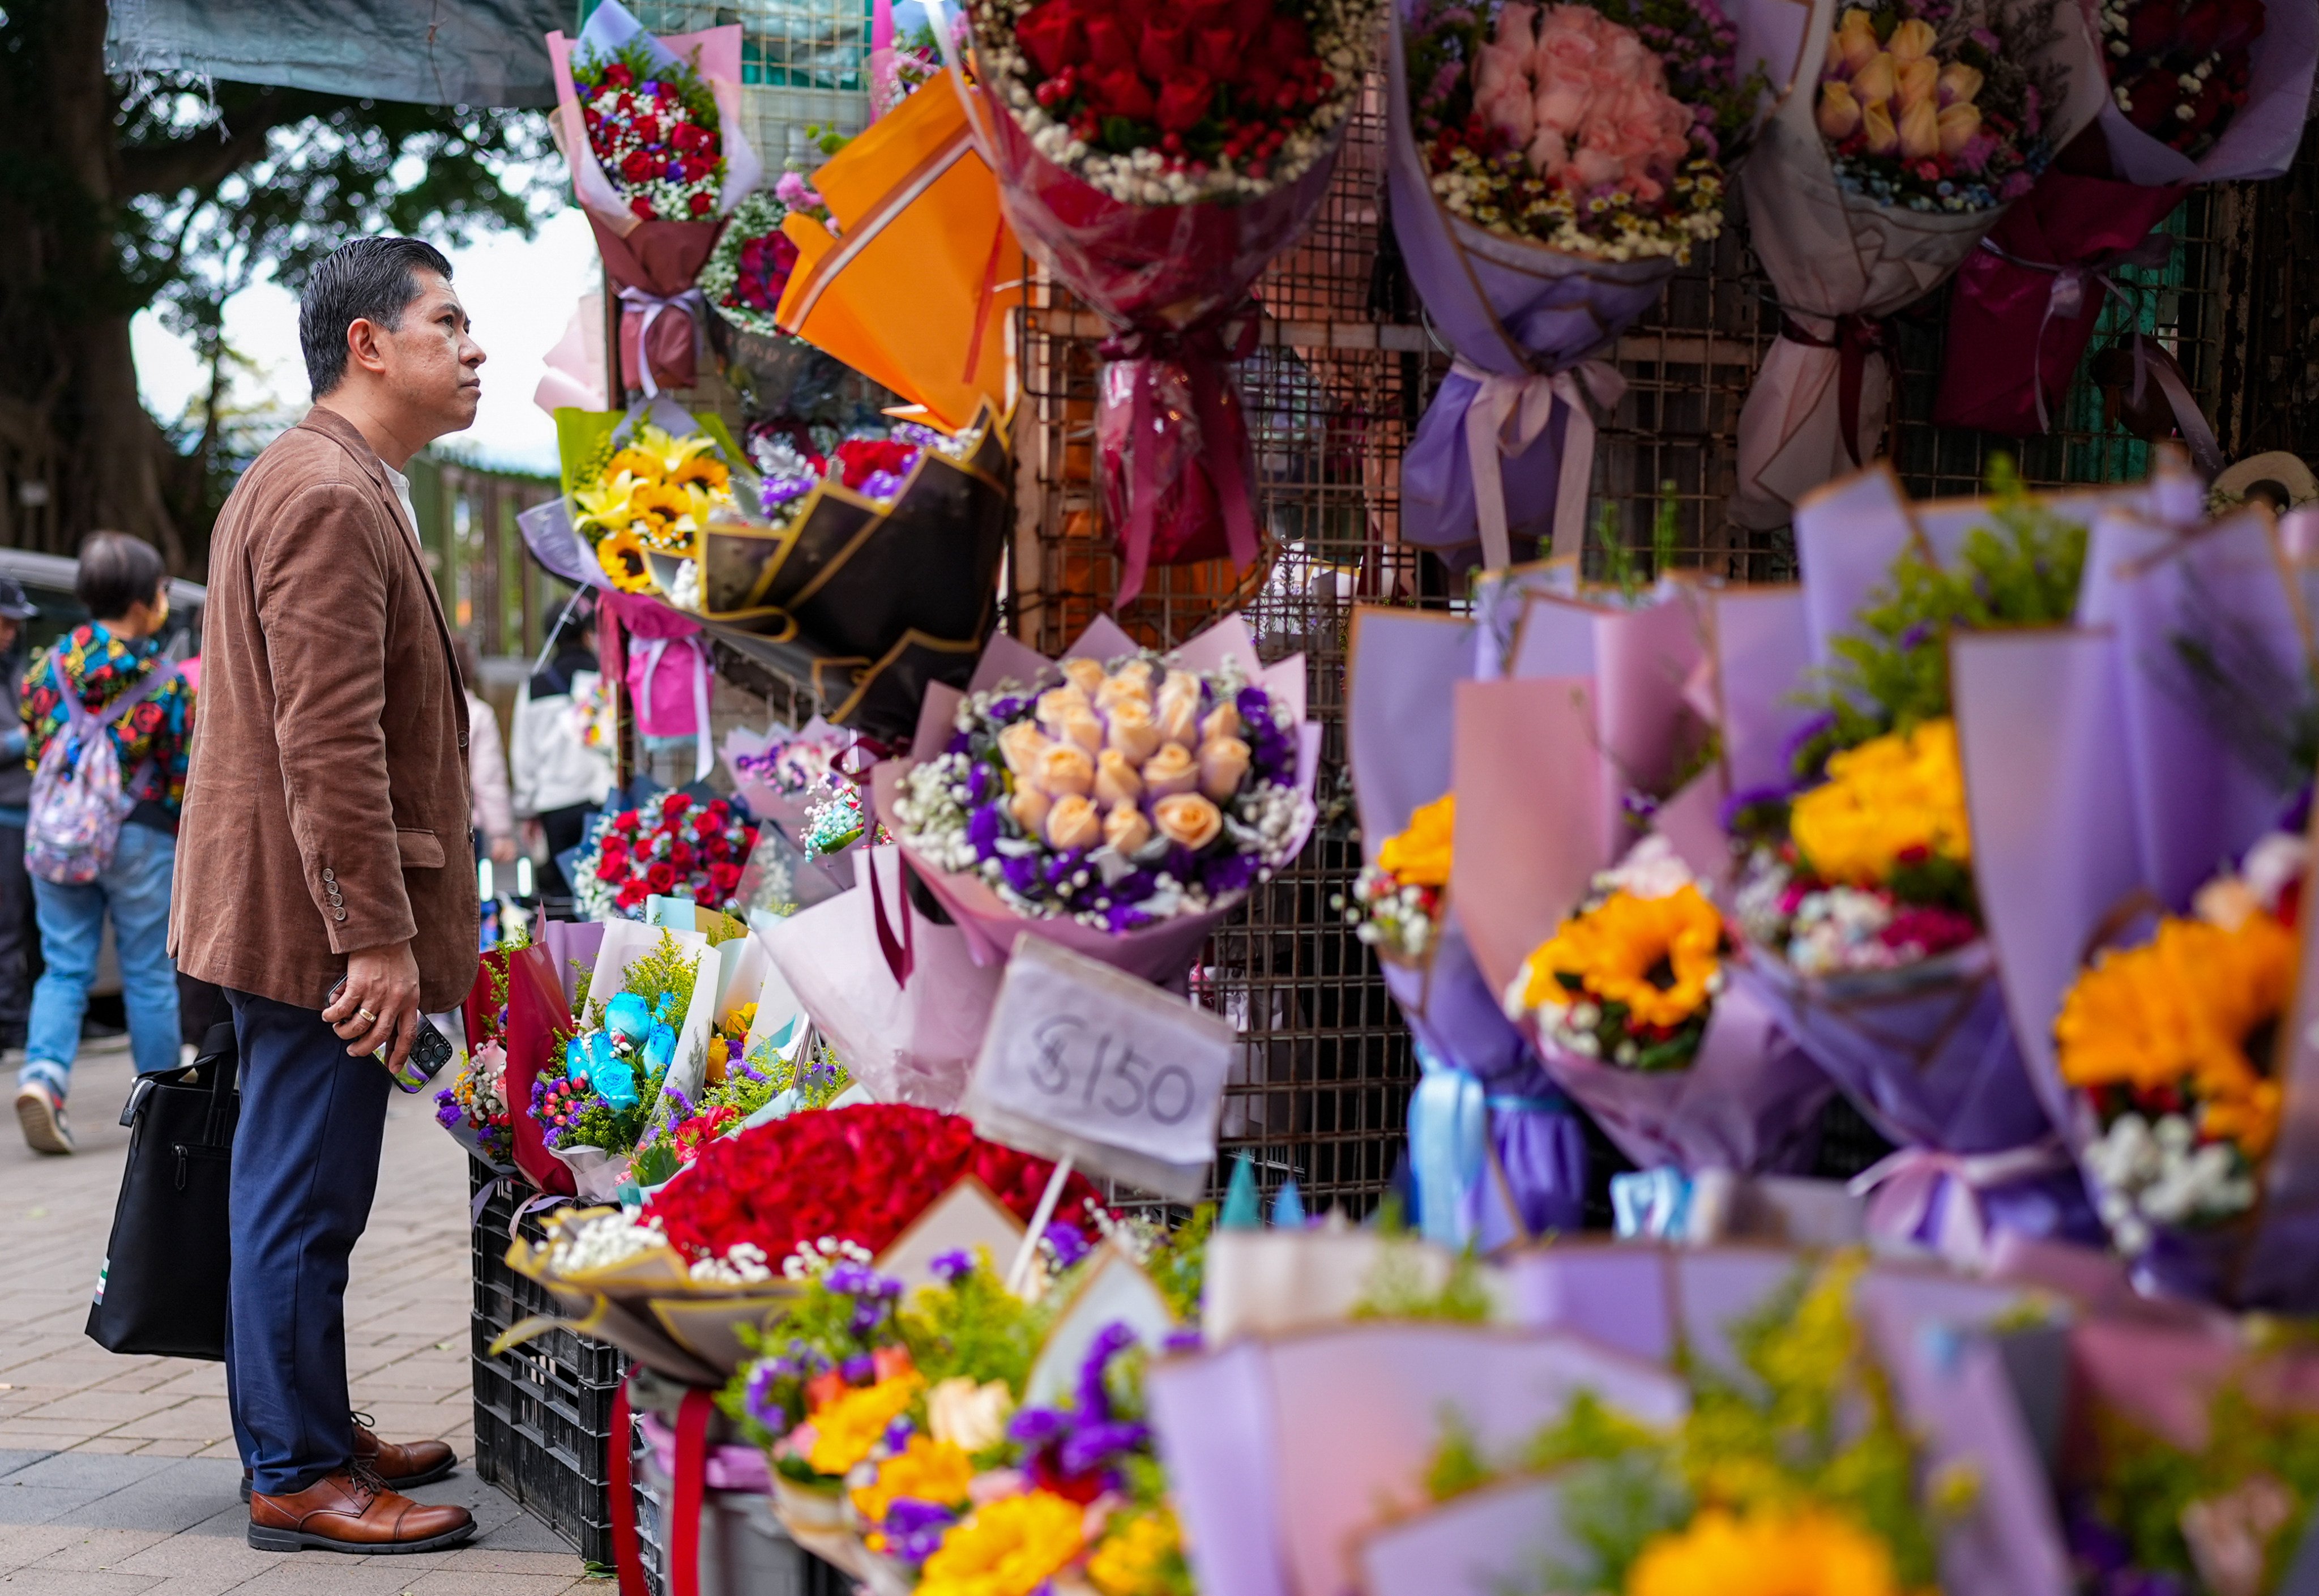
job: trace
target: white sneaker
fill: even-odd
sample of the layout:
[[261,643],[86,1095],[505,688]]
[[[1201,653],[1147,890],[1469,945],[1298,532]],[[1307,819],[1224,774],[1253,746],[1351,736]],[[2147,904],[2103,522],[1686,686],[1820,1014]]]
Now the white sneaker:
[[14,1099],[16,1113],[28,1146],[36,1152],[51,1155],[70,1155],[77,1150],[62,1101],[43,1083],[32,1080],[21,1087]]

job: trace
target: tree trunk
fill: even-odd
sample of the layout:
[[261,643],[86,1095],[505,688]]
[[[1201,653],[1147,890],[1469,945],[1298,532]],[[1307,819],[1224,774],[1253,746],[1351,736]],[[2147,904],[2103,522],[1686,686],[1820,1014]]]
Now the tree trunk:
[[115,116],[121,102],[103,67],[106,7],[82,0],[26,0],[10,7],[11,50],[0,53],[0,80],[12,104],[42,108],[14,122],[11,165],[33,178],[0,190],[0,534],[14,546],[70,555],[86,532],[104,527],[144,537],[162,549],[173,570],[199,577],[206,552],[190,548],[166,488],[179,457],[140,401],[129,320],[146,295],[124,275],[114,232],[120,173]]

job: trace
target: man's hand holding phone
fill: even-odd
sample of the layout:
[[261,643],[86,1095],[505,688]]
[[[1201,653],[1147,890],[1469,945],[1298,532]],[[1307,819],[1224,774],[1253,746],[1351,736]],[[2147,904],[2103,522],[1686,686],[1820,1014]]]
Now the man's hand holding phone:
[[400,1069],[411,1050],[420,1024],[419,971],[409,942],[400,942],[355,951],[348,956],[347,976],[321,1016],[346,1042],[350,1056],[377,1055],[391,1072]]

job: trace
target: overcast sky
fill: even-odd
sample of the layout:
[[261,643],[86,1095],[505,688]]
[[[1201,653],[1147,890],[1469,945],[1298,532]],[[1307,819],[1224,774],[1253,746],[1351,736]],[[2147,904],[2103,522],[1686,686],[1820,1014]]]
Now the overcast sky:
[[[567,207],[547,220],[530,240],[510,234],[493,235],[451,255],[455,281],[487,355],[481,406],[474,428],[447,442],[469,446],[488,463],[552,473],[556,464],[553,422],[531,402],[546,354],[564,332],[579,296],[600,284],[600,270],[591,234],[582,212]],[[286,291],[268,282],[237,296],[227,304],[224,325],[230,343],[259,365],[266,392],[239,394],[245,405],[271,399],[284,407],[302,408],[309,392],[298,345],[295,301]],[[134,319],[132,336],[141,389],[149,410],[166,421],[176,418],[207,378],[189,347],[147,312]]]

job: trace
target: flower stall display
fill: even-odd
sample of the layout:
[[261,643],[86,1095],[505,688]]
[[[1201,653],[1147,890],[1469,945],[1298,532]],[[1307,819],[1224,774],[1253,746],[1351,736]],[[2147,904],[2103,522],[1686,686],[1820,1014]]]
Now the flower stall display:
[[1500,569],[1539,548],[1575,554],[1584,536],[1596,408],[1615,408],[1625,384],[1603,356],[1620,333],[1655,302],[1674,271],[1722,229],[1726,182],[1766,95],[1793,73],[1800,20],[1764,11],[1644,0],[1540,5],[1513,0],[1473,6],[1445,0],[1403,0],[1389,28],[1389,180],[1396,239],[1430,317],[1457,357],[1411,444],[1403,472],[1404,532],[1413,542],[1445,550],[1475,549],[1484,566]]
[[662,389],[690,387],[695,380],[696,313],[704,302],[693,284],[717,239],[720,222],[759,183],[763,167],[742,130],[741,30],[736,24],[661,40],[645,30],[618,0],[594,7],[575,40],[555,32],[546,38],[558,95],[551,129],[571,169],[574,195],[587,215],[608,273],[623,303],[618,366],[626,386],[653,396]]
[[968,7],[978,89],[1003,204],[1015,233],[1066,288],[1111,324],[1096,385],[1096,440],[1106,518],[1121,546],[1120,604],[1140,593],[1149,566],[1227,556],[1244,570],[1258,559],[1254,458],[1244,411],[1226,364],[1252,349],[1259,321],[1248,291],[1270,259],[1305,230],[1325,191],[1368,60],[1381,0],[1264,0],[1201,5],[1178,14],[1096,0],[974,0]]
[[2076,10],[2020,0],[1967,0],[1954,5],[1837,6],[1824,0],[1815,9],[1798,88],[1772,117],[1742,177],[1754,246],[1779,294],[1782,328],[1759,368],[1738,424],[1738,488],[1729,513],[1743,527],[1783,526],[1803,493],[1878,454],[1892,387],[1881,320],[1927,293],[1958,268],[2002,215],[2099,111],[2105,90],[2091,37]]
[[[600,1200],[610,1197],[630,1177],[630,1161],[639,1147],[668,1125],[702,1083],[712,1023],[714,960],[707,939],[699,933],[624,926],[608,928],[595,969],[574,999],[570,1027],[556,1031],[546,1061],[530,1081],[528,1111],[548,1150],[570,1168],[581,1197]],[[699,989],[705,971],[712,989]]]
[[1745,1173],[1790,1167],[1810,1151],[1807,1135],[1832,1088],[1826,1077],[1782,1033],[1761,1003],[1730,988],[1724,963],[1730,949],[1722,916],[1703,884],[1662,834],[1639,842],[1619,865],[1594,877],[1586,897],[1526,961],[1505,996],[1506,1012],[1525,1028],[1556,1084],[1576,1099],[1638,1168],[1724,1168]]
[[[2124,296],[2113,275],[2120,266],[2162,266],[2173,246],[2161,226],[2194,184],[2272,177],[2287,170],[2299,141],[2319,53],[2319,8],[2304,0],[2110,0],[2089,8],[2108,91],[2097,124],[2066,149],[1957,272],[1935,422],[2026,436],[2048,431],[2107,299]],[[2136,329],[2124,342],[2136,352],[2136,385],[2153,380],[2209,475],[2222,465],[2211,430],[2171,357]]]
[[640,807],[614,813],[601,824],[580,855],[574,886],[576,901],[589,918],[642,920],[649,897],[688,897],[701,908],[718,910],[732,901],[756,838],[756,828],[722,798],[701,800],[682,790],[663,793]]
[[988,655],[964,696],[930,689],[918,741],[907,758],[881,764],[875,775],[876,807],[918,871],[970,938],[1003,960],[1018,931],[1029,931],[1157,981],[1181,974],[1209,930],[1301,850],[1313,825],[1317,728],[1304,720],[1302,655],[1262,668],[1248,628],[1232,617],[1166,656],[1139,648],[1114,627],[1099,620],[1058,664],[1015,648]]

